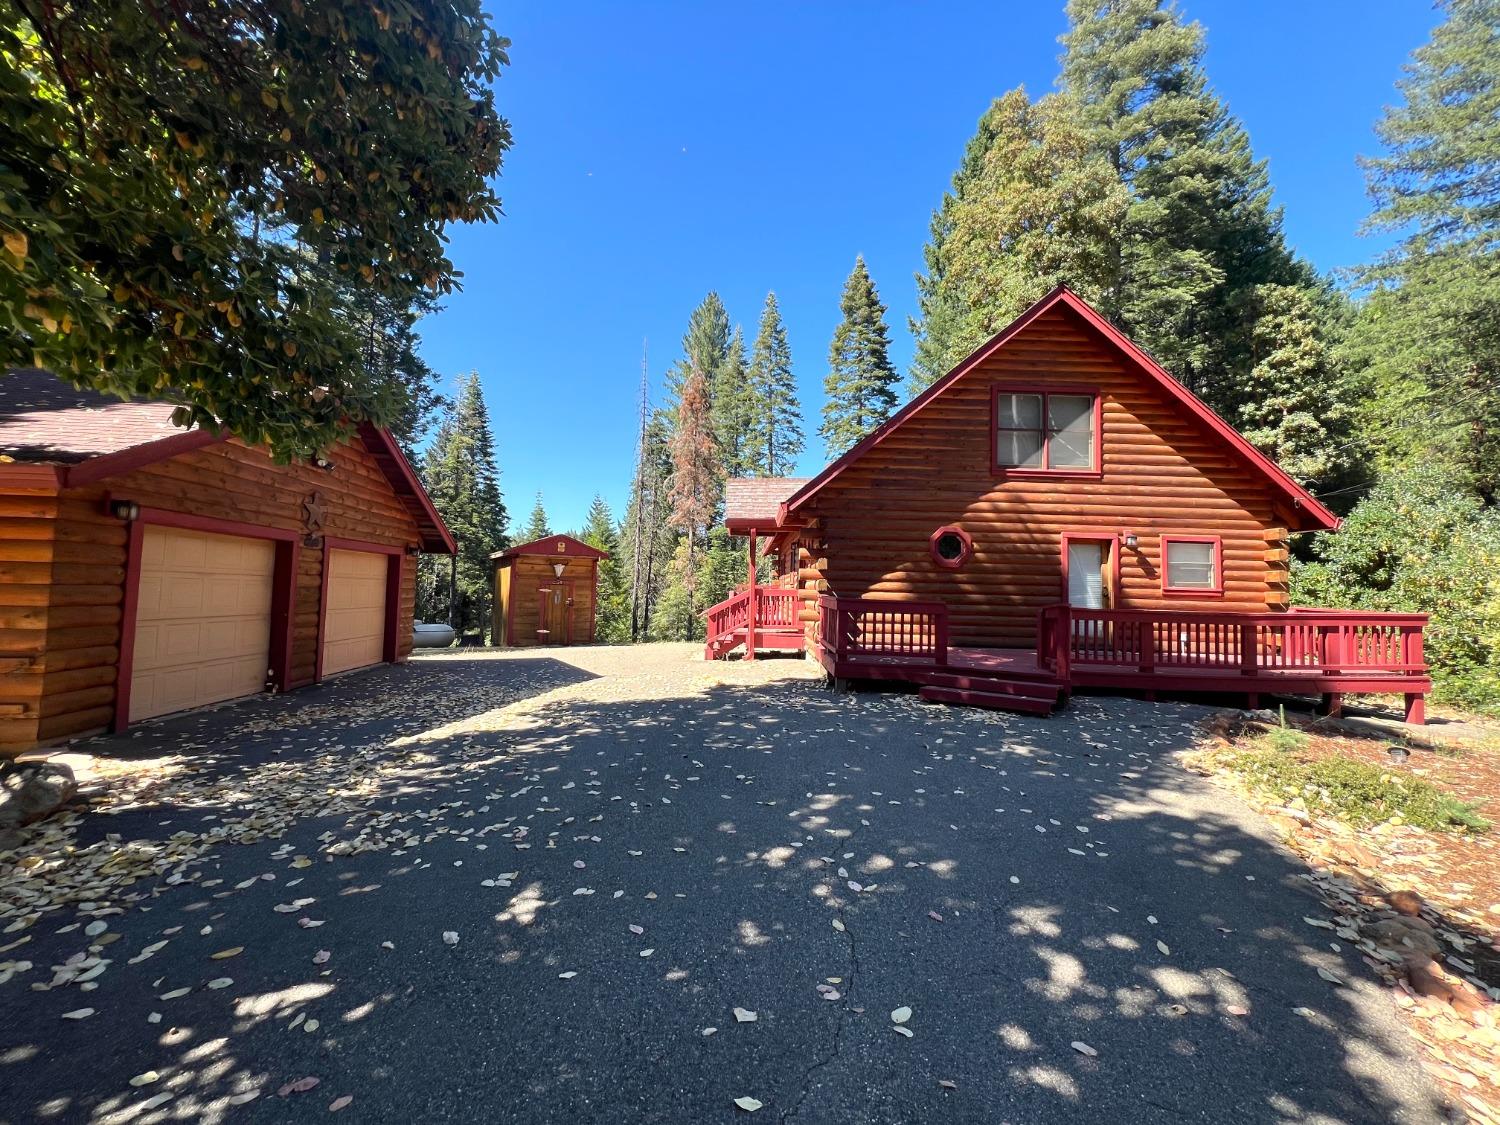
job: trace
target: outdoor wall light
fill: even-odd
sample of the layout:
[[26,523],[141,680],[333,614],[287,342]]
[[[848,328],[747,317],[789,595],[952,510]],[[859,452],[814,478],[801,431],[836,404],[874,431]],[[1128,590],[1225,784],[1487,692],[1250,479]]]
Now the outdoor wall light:
[[138,519],[140,514],[140,507],[138,503],[128,500],[111,500],[109,506],[110,514],[117,519],[128,522]]
[[1132,551],[1136,550],[1139,544],[1138,536],[1132,531],[1126,530],[1123,535],[1123,541],[1126,548]]

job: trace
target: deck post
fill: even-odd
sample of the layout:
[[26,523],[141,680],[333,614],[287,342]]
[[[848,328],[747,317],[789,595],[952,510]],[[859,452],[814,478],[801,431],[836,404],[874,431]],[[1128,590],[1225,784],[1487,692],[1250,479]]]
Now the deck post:
[[1252,676],[1257,672],[1257,630],[1254,623],[1245,623],[1240,626],[1241,674]]
[[1319,710],[1328,717],[1335,718],[1340,716],[1342,712],[1343,694],[1336,692],[1330,692],[1323,695]]
[[1425,697],[1423,693],[1406,693],[1404,697],[1405,707],[1405,723],[1417,725],[1425,725]]
[[745,660],[751,661],[755,660],[756,640],[756,619],[757,597],[756,584],[757,578],[756,569],[757,531],[753,527],[749,533],[748,580],[749,578],[747,615],[746,650]]

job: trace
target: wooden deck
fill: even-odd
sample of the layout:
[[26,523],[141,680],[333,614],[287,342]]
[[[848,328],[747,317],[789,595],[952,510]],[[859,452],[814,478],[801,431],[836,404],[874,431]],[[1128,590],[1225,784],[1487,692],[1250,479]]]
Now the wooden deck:
[[1239,694],[1254,708],[1267,693],[1324,695],[1335,710],[1345,693],[1395,693],[1405,696],[1408,722],[1424,722],[1424,698],[1432,685],[1421,653],[1425,616],[1328,610],[1298,610],[1282,613],[1206,613],[1164,610],[1110,611],[1051,606],[1039,613],[1036,650],[950,646],[946,607],[939,603],[824,597],[820,601],[820,631],[816,655],[830,675],[839,680],[894,680],[916,683],[925,699],[1048,714],[1078,688],[1111,689],[1143,692]]
[[724,658],[736,650],[743,650],[745,659],[753,660],[758,649],[802,651],[806,648],[806,630],[799,618],[800,598],[796,589],[787,587],[755,585],[738,590],[729,597],[706,611],[707,635],[705,660]]

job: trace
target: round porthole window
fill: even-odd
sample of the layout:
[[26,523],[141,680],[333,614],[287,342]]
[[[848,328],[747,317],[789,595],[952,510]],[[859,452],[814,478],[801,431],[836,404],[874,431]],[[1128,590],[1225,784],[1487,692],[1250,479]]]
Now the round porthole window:
[[936,530],[930,538],[930,548],[933,560],[937,565],[946,569],[958,569],[965,565],[972,555],[972,539],[963,529],[955,526],[945,526]]

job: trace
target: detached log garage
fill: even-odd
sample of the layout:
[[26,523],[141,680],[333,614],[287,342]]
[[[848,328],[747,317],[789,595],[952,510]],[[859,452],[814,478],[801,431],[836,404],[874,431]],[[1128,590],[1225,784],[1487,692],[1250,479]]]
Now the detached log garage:
[[44,371],[28,370],[0,374],[0,755],[103,730],[122,730],[131,722],[260,692],[291,690],[358,667],[406,659],[410,650],[417,553],[453,553],[454,542],[390,434],[368,425],[316,464],[276,465],[264,451],[202,430],[184,431],[171,425],[171,404],[120,401],[72,388]]
[[552,646],[594,642],[596,627],[598,561],[610,558],[608,554],[568,535],[555,535],[505,549],[490,556],[494,565],[492,589],[493,597],[492,643],[501,646]]

